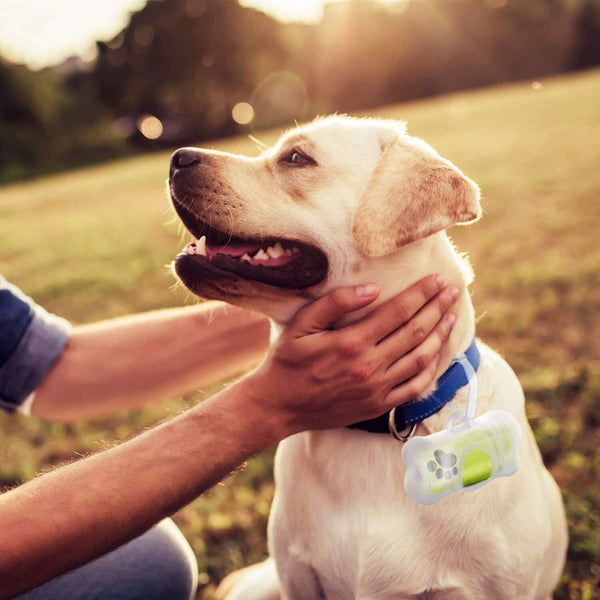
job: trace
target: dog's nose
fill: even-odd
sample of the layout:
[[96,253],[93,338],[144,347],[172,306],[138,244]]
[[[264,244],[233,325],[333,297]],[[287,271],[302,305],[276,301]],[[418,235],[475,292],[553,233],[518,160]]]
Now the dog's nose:
[[193,166],[201,163],[201,155],[199,151],[192,148],[182,148],[172,153],[170,169],[171,175],[175,170]]

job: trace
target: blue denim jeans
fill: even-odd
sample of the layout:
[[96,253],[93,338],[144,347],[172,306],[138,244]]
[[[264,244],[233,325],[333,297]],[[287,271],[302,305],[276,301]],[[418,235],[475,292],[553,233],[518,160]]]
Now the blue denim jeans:
[[96,559],[81,567],[56,578],[29,592],[18,596],[18,600],[191,600],[195,596],[197,585],[197,564],[192,550],[180,531],[171,520],[167,519],[139,537],[104,556]]

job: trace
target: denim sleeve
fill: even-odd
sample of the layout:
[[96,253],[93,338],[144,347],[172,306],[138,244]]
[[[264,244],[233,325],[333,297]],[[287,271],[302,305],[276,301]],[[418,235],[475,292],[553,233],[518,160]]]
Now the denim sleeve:
[[66,344],[71,329],[68,322],[47,312],[0,276],[0,407],[12,414],[42,382],[48,372],[58,359]]

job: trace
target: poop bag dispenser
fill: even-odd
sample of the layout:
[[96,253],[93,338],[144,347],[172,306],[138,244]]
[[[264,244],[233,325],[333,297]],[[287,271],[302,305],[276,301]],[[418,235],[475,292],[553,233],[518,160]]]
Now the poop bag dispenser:
[[406,466],[404,485],[406,493],[419,504],[430,505],[454,492],[478,489],[494,478],[513,475],[520,467],[519,449],[522,437],[520,425],[514,416],[504,410],[491,410],[474,419],[478,388],[476,372],[464,354],[456,354],[453,362],[460,362],[468,378],[468,400],[465,410],[458,410],[453,401],[452,411],[445,430],[426,436],[416,436],[408,440],[402,448],[402,456]]

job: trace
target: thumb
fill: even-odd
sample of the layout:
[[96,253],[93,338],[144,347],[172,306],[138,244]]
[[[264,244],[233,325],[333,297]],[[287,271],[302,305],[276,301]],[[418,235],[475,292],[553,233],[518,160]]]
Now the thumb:
[[292,336],[299,337],[328,329],[333,323],[346,314],[362,308],[374,301],[379,296],[379,286],[373,282],[356,286],[337,288],[299,311],[294,318],[291,329]]

